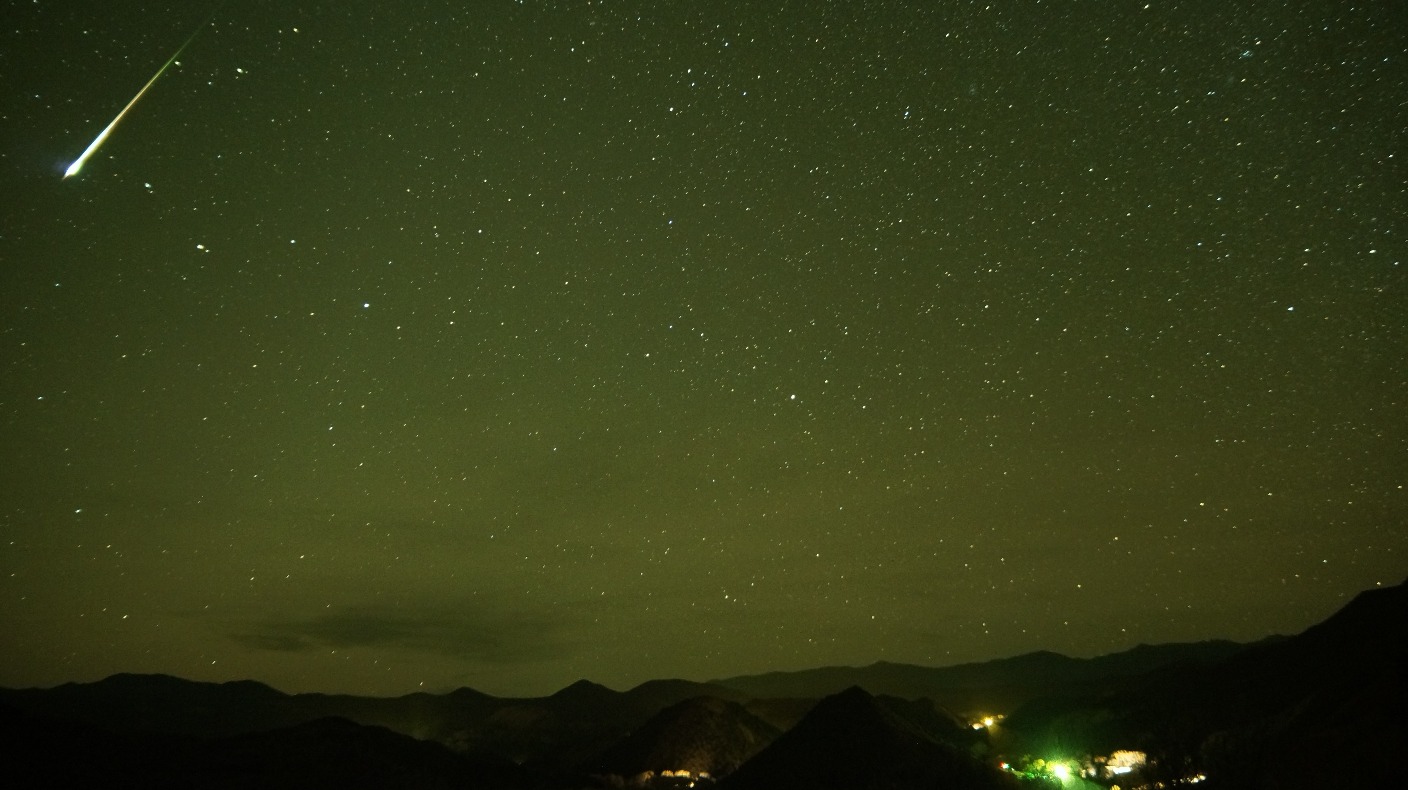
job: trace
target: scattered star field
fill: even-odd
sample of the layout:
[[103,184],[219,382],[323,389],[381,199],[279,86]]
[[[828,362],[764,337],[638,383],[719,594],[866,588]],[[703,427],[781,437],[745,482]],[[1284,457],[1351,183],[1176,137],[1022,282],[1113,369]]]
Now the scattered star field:
[[[345,2],[115,3],[6,0],[0,65],[0,617],[0,686],[48,685],[124,672],[163,672],[201,680],[257,679],[285,690],[393,694],[467,686],[498,694],[546,694],[583,676],[612,686],[882,660],[940,666],[1046,649],[1082,657],[1153,643],[1297,633],[1363,590],[1408,576],[1405,243],[1408,26],[1397,3],[1053,2]],[[75,177],[63,172],[159,67],[165,71]],[[169,67],[161,63],[215,12]]]

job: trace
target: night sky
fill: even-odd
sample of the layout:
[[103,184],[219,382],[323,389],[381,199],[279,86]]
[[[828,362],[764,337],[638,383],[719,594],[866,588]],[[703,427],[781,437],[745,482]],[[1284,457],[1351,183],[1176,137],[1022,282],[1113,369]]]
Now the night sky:
[[[0,74],[0,686],[45,685],[154,671],[203,680],[258,679],[284,690],[392,694],[467,686],[498,694],[545,694],[583,677],[611,685],[884,660],[941,666],[1044,649],[1085,657],[1151,643],[1298,633],[1369,588],[1408,576],[1408,210],[1408,29],[1400,2],[541,2],[260,2],[5,0]],[[74,178],[63,171],[195,30],[197,35]]]

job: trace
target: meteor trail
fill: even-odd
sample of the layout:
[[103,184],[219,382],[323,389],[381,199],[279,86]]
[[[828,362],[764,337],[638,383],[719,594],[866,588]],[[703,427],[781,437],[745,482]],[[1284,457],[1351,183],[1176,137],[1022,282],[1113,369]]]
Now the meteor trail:
[[167,68],[173,64],[184,50],[214,17],[213,15],[200,25],[191,35],[172,55],[155,74],[100,133],[78,158],[69,165],[62,178],[66,179],[77,174],[88,160],[111,134],[115,127],[152,86]]

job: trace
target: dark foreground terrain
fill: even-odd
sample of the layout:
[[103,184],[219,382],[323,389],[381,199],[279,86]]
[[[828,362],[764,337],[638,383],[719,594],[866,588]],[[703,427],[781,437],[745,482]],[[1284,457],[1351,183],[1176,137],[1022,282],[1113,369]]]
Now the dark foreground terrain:
[[544,699],[500,699],[468,689],[387,699],[315,694],[288,695],[254,682],[198,683],[165,676],[120,675],[95,683],[0,692],[6,787],[504,788],[683,787],[716,785],[723,790],[807,788],[998,788],[1046,786],[1176,786],[1196,780],[1200,788],[1397,787],[1400,776],[1394,759],[1408,749],[1405,626],[1408,622],[1408,587],[1399,586],[1365,592],[1332,617],[1296,636],[1247,645],[1224,643],[1154,646],[1084,661],[1048,653],[940,669],[888,664],[738,678],[707,683],[662,679],[620,693],[582,680]]

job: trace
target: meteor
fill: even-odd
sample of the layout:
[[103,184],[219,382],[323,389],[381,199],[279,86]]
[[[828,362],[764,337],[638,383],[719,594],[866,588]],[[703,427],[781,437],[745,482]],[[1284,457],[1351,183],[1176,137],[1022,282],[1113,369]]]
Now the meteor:
[[213,13],[172,55],[153,76],[104,129],[99,134],[80,156],[69,165],[62,178],[66,179],[78,174],[87,161],[107,139],[121,120],[175,61],[186,48],[213,18]]

